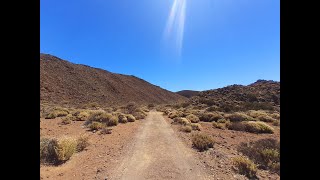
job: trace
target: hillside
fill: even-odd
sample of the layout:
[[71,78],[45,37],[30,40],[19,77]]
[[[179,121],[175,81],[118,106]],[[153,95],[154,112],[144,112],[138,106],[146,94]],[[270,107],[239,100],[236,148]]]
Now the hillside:
[[185,97],[189,98],[195,96],[199,94],[199,91],[187,90],[184,90],[176,92],[178,94]]
[[139,78],[132,76],[113,73],[108,71],[83,65],[76,64],[66,61],[54,56],[40,53],[40,103],[45,102],[56,104],[66,103],[72,105],[78,105],[95,102],[101,105],[121,105],[132,101],[138,104],[147,104],[152,103],[157,104],[177,102],[185,100],[187,98],[174,93],[151,84]]
[[215,107],[218,109],[226,111],[230,111],[234,109],[236,110],[259,109],[273,109],[280,110],[280,82],[263,80],[259,80],[247,86],[241,85],[232,85],[217,89],[212,90],[202,91],[196,96],[194,96],[190,99],[190,103],[195,105],[200,104],[204,104]]

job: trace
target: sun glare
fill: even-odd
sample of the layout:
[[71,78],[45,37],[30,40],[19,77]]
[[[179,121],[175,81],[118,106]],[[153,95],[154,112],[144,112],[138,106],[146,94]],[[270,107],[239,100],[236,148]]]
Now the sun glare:
[[173,40],[175,50],[179,55],[180,56],[182,52],[183,40],[185,22],[186,6],[186,0],[174,0],[165,28],[165,36],[166,40]]

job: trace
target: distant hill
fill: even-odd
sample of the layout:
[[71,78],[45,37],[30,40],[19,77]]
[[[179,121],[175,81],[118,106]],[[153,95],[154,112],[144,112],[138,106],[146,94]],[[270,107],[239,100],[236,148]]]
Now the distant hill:
[[185,97],[190,98],[190,97],[198,95],[200,91],[187,90],[184,90],[176,92],[178,94]]
[[194,105],[198,105],[203,104],[214,107],[218,110],[229,111],[236,110],[234,111],[253,109],[271,109],[280,110],[280,82],[263,80],[259,80],[247,86],[241,85],[232,85],[217,89],[202,91],[197,95],[190,98],[189,102]]
[[65,103],[73,105],[79,105],[87,103],[95,102],[101,105],[122,105],[130,102],[134,102],[138,104],[147,104],[152,103],[156,104],[180,102],[188,99],[177,94],[161,88],[134,76],[125,75],[113,73],[105,70],[84,65],[74,64],[51,55],[40,53],[40,103],[46,102],[54,104],[58,104]]

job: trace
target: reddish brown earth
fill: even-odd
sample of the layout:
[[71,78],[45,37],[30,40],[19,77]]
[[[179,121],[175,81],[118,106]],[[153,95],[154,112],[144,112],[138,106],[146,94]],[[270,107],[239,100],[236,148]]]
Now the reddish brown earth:
[[135,102],[138,104],[147,104],[152,103],[156,104],[177,102],[186,100],[187,98],[154,85],[134,76],[112,73],[108,71],[79,64],[75,64],[47,54],[40,54],[40,103],[46,102],[59,105],[64,104],[77,105],[95,102],[101,105],[121,105],[126,104],[131,101]]
[[140,127],[144,120],[140,120],[124,124],[120,124],[117,126],[112,128],[112,134],[101,135],[89,131],[85,128],[81,128],[84,122],[75,121],[68,125],[59,125],[61,118],[54,119],[41,119],[40,126],[40,133],[41,137],[56,137],[58,138],[64,136],[79,137],[79,135],[84,134],[89,135],[89,142],[91,143],[86,150],[75,154],[64,164],[57,166],[50,166],[40,165],[40,173],[41,179],[63,180],[68,179],[103,179],[108,177],[109,172],[113,170],[118,163],[122,160],[124,152],[128,151],[126,145],[133,140],[138,128]]
[[[208,174],[212,175],[213,179],[247,179],[246,177],[239,174],[234,171],[232,164],[231,158],[241,154],[237,150],[238,145],[242,142],[248,142],[266,138],[272,138],[280,140],[280,128],[271,124],[268,124],[275,128],[275,134],[256,134],[245,132],[229,130],[225,130],[213,128],[211,122],[199,122],[202,127],[201,133],[207,134],[214,138],[215,142],[214,147],[204,152],[199,152],[194,149],[195,157],[200,160],[201,164],[205,167]],[[185,143],[187,147],[192,148],[192,143],[191,138],[192,134],[197,133],[196,131],[192,131],[192,133],[187,133],[180,131],[181,125],[171,124],[173,120],[165,116],[166,121],[167,121],[178,135],[181,140]],[[279,180],[280,176],[275,173],[271,173],[268,171],[258,170],[257,175],[259,179],[266,179]]]

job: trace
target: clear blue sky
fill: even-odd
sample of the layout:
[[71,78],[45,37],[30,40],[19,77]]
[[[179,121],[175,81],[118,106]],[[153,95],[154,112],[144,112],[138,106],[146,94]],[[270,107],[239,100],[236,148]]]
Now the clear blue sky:
[[241,84],[246,85],[254,82],[259,79],[273,80],[280,81],[280,0],[177,0],[176,18],[173,23],[171,33],[166,33],[169,21],[169,15],[175,0],[44,0],[40,0],[40,52],[51,54],[78,64],[83,64],[104,69],[112,72],[137,76],[163,88],[173,91],[188,89],[195,90],[205,90],[218,88],[233,84]]

